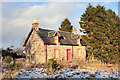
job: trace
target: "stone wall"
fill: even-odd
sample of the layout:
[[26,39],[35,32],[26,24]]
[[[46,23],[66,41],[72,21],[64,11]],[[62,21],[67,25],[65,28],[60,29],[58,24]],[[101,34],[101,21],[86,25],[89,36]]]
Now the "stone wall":
[[67,59],[67,49],[71,49],[72,51],[72,46],[68,46],[60,45],[47,45],[47,59],[54,58],[54,53],[55,49],[58,49],[59,51],[60,56],[59,54],[60,57],[59,58],[60,60],[65,59]]
[[[59,60],[63,60],[63,59],[67,60],[67,49],[70,49],[71,53],[71,60],[74,59],[79,59],[85,61],[86,57],[86,53],[85,46],[73,46],[59,45],[47,45],[47,59],[54,58],[55,51],[54,53],[55,49],[58,49],[59,51],[59,57],[60,55]],[[80,49],[83,54],[81,55],[83,56],[78,56],[78,49]],[[73,53],[73,54],[72,55],[72,53]]]
[[[39,37],[35,32],[34,29],[29,38],[29,39],[26,44],[25,50],[27,54],[27,61],[33,63],[41,63],[46,62],[46,58],[49,59],[54,58],[55,54],[54,56],[55,52],[55,49],[59,50],[59,56],[58,60],[67,60],[67,49],[70,49],[71,53],[71,55],[70,60],[75,59],[79,59],[85,61],[86,57],[86,51],[85,46],[80,46],[82,45],[76,46],[62,45],[44,45],[44,44]],[[78,55],[78,50],[81,50],[81,54],[83,55],[79,56]],[[46,54],[47,52],[47,56]]]
[[[73,58],[75,59],[79,59],[83,61],[87,60],[86,59],[86,47],[84,46],[74,46],[73,49]],[[81,56],[79,56],[79,54],[78,50],[81,50]]]
[[[30,36],[28,42],[27,40],[26,49],[25,47],[27,54],[28,58],[29,57],[27,61],[30,61],[32,63],[42,63],[46,61],[46,56],[45,47],[41,40],[40,41],[39,36],[34,32],[36,31],[33,31]],[[30,54],[30,55],[29,56],[29,54]]]

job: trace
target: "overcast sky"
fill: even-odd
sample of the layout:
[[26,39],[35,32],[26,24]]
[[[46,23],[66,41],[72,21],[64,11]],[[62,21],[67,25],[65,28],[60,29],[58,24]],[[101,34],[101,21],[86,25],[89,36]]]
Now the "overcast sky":
[[0,16],[0,20],[2,20],[2,28],[0,28],[1,31],[0,32],[1,35],[0,36],[1,37],[0,41],[2,41],[2,45],[0,42],[0,47],[4,48],[8,47],[12,45],[16,47],[22,47],[22,45],[30,30],[32,26],[31,25],[33,22],[34,18],[38,18],[38,21],[40,25],[39,27],[42,28],[58,30],[58,26],[59,28],[61,23],[65,18],[68,18],[74,27],[77,29],[78,33],[82,34],[79,32],[80,24],[79,26],[79,21],[81,16],[85,11],[85,10],[89,3],[90,3],[94,6],[95,6],[99,3],[100,5],[104,5],[106,9],[112,9],[118,16],[118,2],[110,2],[110,0],[107,0],[107,2],[15,2],[12,0],[13,2],[9,2],[6,0],[3,1],[5,2],[2,2],[2,10],[0,14],[2,14],[2,16]]

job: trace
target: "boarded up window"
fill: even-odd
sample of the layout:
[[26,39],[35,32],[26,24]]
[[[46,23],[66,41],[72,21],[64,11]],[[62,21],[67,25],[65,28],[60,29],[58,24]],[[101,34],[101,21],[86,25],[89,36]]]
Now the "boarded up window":
[[57,49],[55,49],[55,58],[59,58],[59,50]]
[[80,49],[78,49],[78,55],[81,56],[82,56],[82,53]]
[[85,55],[84,51],[82,49],[82,55]]
[[77,44],[80,44],[80,39],[77,39]]
[[55,36],[55,43],[59,42],[58,41],[58,36]]

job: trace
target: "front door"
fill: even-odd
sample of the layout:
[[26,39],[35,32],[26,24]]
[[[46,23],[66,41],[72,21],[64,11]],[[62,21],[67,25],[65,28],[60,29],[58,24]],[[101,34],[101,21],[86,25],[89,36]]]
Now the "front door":
[[70,60],[71,58],[71,53],[70,49],[67,49],[67,60]]

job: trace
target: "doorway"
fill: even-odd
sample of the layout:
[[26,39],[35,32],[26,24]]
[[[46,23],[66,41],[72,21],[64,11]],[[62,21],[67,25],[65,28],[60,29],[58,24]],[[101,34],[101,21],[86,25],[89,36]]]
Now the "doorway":
[[67,49],[67,61],[71,60],[71,53],[70,49]]

